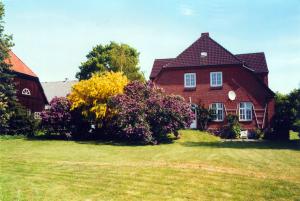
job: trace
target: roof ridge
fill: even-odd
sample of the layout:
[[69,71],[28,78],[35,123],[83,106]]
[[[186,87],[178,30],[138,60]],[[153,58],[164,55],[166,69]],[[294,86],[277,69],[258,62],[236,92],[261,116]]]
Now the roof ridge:
[[174,58],[161,58],[157,59],[154,60],[165,60],[176,59]]
[[238,55],[242,55],[255,54],[266,54],[263,52],[253,52],[251,53],[245,53],[235,54],[235,56]]
[[65,82],[63,83],[70,82],[76,82],[79,80],[69,80],[65,81],[64,80],[60,81],[44,81],[40,83],[54,83]]
[[[24,65],[24,67],[25,67],[33,74],[28,76],[38,77],[36,73],[23,62],[12,50],[9,50],[9,51],[18,61]],[[18,72],[21,73],[28,75],[29,74],[27,74],[23,72]],[[11,63],[11,55],[8,59],[10,60]]]
[[[187,50],[190,48],[202,38],[202,36],[199,37],[199,38],[186,48],[177,56],[174,58],[175,60],[179,57]],[[172,64],[172,61],[167,64],[162,67],[164,67],[168,66],[171,62]]]
[[238,58],[232,53],[224,47],[209,36],[206,36],[215,43],[224,50],[231,55],[237,60],[242,63],[244,62],[242,61]]

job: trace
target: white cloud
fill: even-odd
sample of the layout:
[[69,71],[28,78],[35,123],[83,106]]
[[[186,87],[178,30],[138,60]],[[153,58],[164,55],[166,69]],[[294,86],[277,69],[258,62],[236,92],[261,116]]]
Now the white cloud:
[[185,16],[191,16],[195,14],[195,11],[191,8],[189,6],[183,5],[180,7],[180,13]]

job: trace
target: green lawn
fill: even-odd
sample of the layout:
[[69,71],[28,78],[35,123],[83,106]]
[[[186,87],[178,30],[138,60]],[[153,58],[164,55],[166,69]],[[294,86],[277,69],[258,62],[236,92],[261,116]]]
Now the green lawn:
[[300,145],[298,140],[288,143],[252,142],[222,142],[216,137],[198,131],[183,131],[181,139],[173,143],[154,146],[128,146],[96,142],[85,142],[42,140],[29,140],[22,138],[0,138],[0,200],[118,200],[253,200],[300,200]]

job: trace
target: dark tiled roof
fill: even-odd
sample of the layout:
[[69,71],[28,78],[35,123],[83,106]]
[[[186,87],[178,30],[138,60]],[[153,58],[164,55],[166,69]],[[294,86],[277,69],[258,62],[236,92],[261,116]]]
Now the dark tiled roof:
[[[256,53],[242,54],[234,55],[215,41],[209,37],[209,33],[202,33],[200,38],[178,56],[172,59],[156,59],[154,62],[151,73],[150,78],[151,79],[155,78],[161,70],[163,68],[179,67],[204,66],[216,65],[233,64],[240,64],[244,63],[248,68],[253,70],[258,73],[264,72],[268,72],[268,69],[264,53]],[[201,52],[206,52],[207,56],[201,58]]]
[[[177,67],[198,66],[218,65],[225,64],[240,64],[241,62],[238,58],[212,39],[210,38],[208,33],[203,33],[200,38],[189,47],[185,50],[171,62],[165,67]],[[202,57],[201,57],[201,52],[206,52],[208,56]]]
[[167,59],[155,59],[152,69],[150,76],[150,79],[155,78],[161,70],[163,67],[164,66],[169,63],[173,60],[175,59],[173,58],[169,58]]
[[258,73],[264,72],[268,72],[268,69],[266,60],[265,55],[263,52],[258,52],[260,53],[255,53],[241,54],[237,54],[236,57],[237,57],[244,62],[246,66]]

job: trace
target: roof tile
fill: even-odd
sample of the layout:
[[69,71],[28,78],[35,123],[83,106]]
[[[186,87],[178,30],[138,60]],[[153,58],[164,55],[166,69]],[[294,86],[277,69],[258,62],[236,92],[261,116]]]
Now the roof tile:
[[19,73],[25,74],[30,76],[37,77],[37,75],[24,63],[11,51],[9,51],[9,58],[7,59],[9,64],[13,65],[11,66],[11,70],[12,70]]

